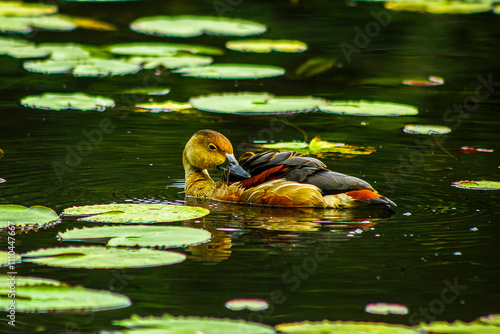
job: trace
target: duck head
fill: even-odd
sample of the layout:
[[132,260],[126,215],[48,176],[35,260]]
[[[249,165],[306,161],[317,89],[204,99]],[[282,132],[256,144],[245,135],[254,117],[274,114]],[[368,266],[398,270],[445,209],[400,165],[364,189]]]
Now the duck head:
[[208,177],[208,170],[220,169],[240,178],[248,178],[252,176],[239,165],[233,153],[233,148],[229,140],[223,135],[215,131],[209,130],[200,130],[192,136],[186,145],[183,154],[183,161],[186,177],[193,172],[201,172]]

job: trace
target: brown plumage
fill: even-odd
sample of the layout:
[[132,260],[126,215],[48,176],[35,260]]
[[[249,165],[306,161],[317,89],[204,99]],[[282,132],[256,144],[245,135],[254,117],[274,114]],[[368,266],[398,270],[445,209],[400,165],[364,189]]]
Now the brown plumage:
[[[328,170],[321,160],[304,156],[296,152],[286,152],[270,151],[258,154],[248,152],[240,157],[239,162],[235,159],[230,141],[220,133],[210,130],[201,130],[192,136],[186,145],[183,155],[183,162],[186,180],[185,188],[186,196],[232,202],[273,206],[298,207],[350,208],[369,205],[377,205],[396,206],[392,201],[380,195],[366,182],[358,178]],[[217,182],[213,181],[208,172],[211,168],[224,170],[221,180]]]

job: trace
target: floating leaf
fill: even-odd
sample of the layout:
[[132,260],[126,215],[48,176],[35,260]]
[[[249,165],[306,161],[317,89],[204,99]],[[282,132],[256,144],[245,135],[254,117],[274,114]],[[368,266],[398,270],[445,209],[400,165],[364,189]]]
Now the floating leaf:
[[0,55],[5,55],[10,53],[10,51],[15,49],[16,48],[23,47],[31,45],[33,45],[33,43],[20,39],[8,38],[4,37],[0,37]]
[[58,7],[55,5],[46,4],[42,3],[27,3],[20,1],[0,1],[0,15],[5,16],[37,16],[51,14],[58,12]]
[[80,218],[83,221],[113,223],[145,223],[174,222],[200,218],[210,213],[209,209],[193,206],[154,204],[100,204],[96,205],[77,206],[64,209],[63,215],[91,215],[90,217]]
[[200,56],[186,55],[184,56],[171,56],[149,57],[133,57],[128,60],[129,63],[135,64],[140,66],[146,69],[153,69],[162,66],[168,69],[173,69],[185,67],[192,67],[208,65],[212,63],[213,59],[210,57],[204,56]]
[[447,127],[443,126],[435,125],[406,125],[403,130],[405,133],[414,134],[435,135],[440,134],[438,135],[450,133],[451,129]]
[[72,72],[74,76],[85,77],[110,76],[131,74],[137,72],[142,68],[138,65],[132,64],[126,61],[108,59],[92,58],[87,59],[73,60],[59,60],[31,61],[25,62],[23,66],[26,70],[33,72],[48,74],[68,73]]
[[190,104],[196,109],[213,112],[237,114],[254,114],[277,113],[304,112],[314,110],[318,105],[326,103],[321,99],[313,97],[276,97],[267,93],[255,93],[245,92],[243,93],[235,93],[215,94],[193,98],[190,100]]
[[333,67],[337,63],[336,59],[328,57],[315,57],[309,59],[302,64],[296,69],[295,74],[300,77],[303,77],[307,78],[312,77],[319,74],[327,71]]
[[492,8],[491,2],[452,2],[444,0],[442,1],[436,1],[417,0],[413,1],[401,1],[385,2],[385,8],[396,11],[409,11],[426,12],[434,14],[472,14],[490,11]]
[[162,96],[167,94],[170,92],[170,88],[162,87],[158,87],[154,88],[136,88],[128,89],[120,93],[125,94],[138,94],[149,95]]
[[254,146],[274,150],[281,150],[288,151],[286,150],[297,151],[301,151],[305,152],[309,151],[309,146],[310,145],[305,142],[280,142],[276,143],[255,143]]
[[500,326],[500,314],[491,314],[484,316],[480,317],[477,321],[484,323],[489,325]]
[[242,334],[272,334],[276,331],[271,327],[266,325],[239,320],[202,317],[184,317],[182,316],[176,317],[166,314],[160,317],[141,317],[134,315],[128,319],[114,321],[113,325],[123,326],[129,328],[152,329],[158,329],[165,333],[177,334],[192,333],[215,334],[231,334],[235,333]]
[[439,77],[431,76],[426,80],[405,80],[401,83],[404,85],[417,86],[432,86],[443,85],[444,83],[444,79]]
[[68,20],[64,18],[57,15],[52,15],[48,16],[19,17],[0,16],[0,31],[2,32],[21,33],[25,34],[33,32],[33,28],[49,30],[60,31],[70,31],[76,28],[75,24]]
[[268,53],[274,51],[281,52],[294,53],[303,52],[308,48],[306,43],[300,41],[294,40],[280,40],[258,39],[249,39],[247,40],[242,40],[228,41],[226,44],[226,48],[237,51],[247,52],[264,53]]
[[[100,311],[121,308],[130,306],[131,302],[128,297],[119,294],[104,290],[95,290],[86,288],[79,286],[71,287],[64,283],[46,279],[16,276],[15,301],[15,312],[38,312],[86,311]],[[7,297],[9,292],[8,279],[5,275],[0,286],[0,311],[9,311],[8,306],[11,299]]]
[[[17,263],[20,262],[21,256],[13,251],[8,251],[0,250],[0,267],[3,267],[8,265],[12,265]],[[4,237],[6,246],[5,248],[9,247],[8,246],[8,241],[7,237]]]
[[43,206],[38,206],[26,207],[21,205],[5,204],[0,206],[0,230],[6,229],[10,226],[14,225],[17,227],[25,227],[42,226],[54,222],[59,219],[59,215],[51,209]]
[[170,251],[141,248],[136,249],[124,248],[116,248],[101,246],[85,246],[77,247],[71,246],[69,247],[60,247],[40,249],[32,251],[22,254],[24,262],[29,262],[57,267],[76,268],[100,269],[141,268],[168,265],[182,262],[187,257],[183,254]]
[[142,42],[140,43],[124,43],[112,45],[106,48],[111,53],[120,55],[139,56],[171,56],[181,52],[186,52],[194,54],[222,55],[224,51],[216,47],[200,45],[180,44],[168,43],[146,42]]
[[408,308],[404,305],[399,304],[383,303],[370,303],[365,306],[365,312],[374,314],[385,315],[392,314],[403,315],[408,314]]
[[154,247],[166,248],[177,247],[182,247],[196,245],[206,242],[211,238],[211,233],[205,229],[175,226],[153,226],[143,225],[137,226],[124,225],[120,226],[103,226],[90,228],[74,229],[59,233],[59,237],[64,241],[88,241],[101,242],[109,239],[107,246]]
[[442,321],[436,321],[429,324],[423,323],[414,328],[420,330],[419,333],[423,331],[426,333],[453,334],[500,334],[500,328],[496,326],[486,324],[477,322],[478,323],[465,323],[461,321],[454,321],[453,323],[449,323]]
[[95,110],[102,111],[109,107],[114,107],[114,100],[100,96],[94,96],[83,93],[45,93],[41,95],[28,96],[22,99],[21,100],[21,104],[27,107],[51,110],[64,110],[68,109],[85,110]]
[[137,108],[140,108],[149,110],[152,112],[159,112],[163,111],[167,112],[183,110],[190,109],[192,108],[191,104],[172,101],[164,101],[166,102],[154,103],[145,103],[136,105]]
[[232,299],[228,301],[225,303],[225,307],[231,310],[236,311],[240,311],[246,309],[250,310],[251,311],[259,311],[264,310],[269,308],[269,305],[267,301],[261,299],[243,298],[240,298],[236,299]]
[[312,322],[308,321],[291,323],[285,323],[276,325],[276,327],[281,333],[298,334],[351,334],[355,333],[364,334],[414,334],[418,334],[419,332],[407,326],[373,322],[333,321],[323,320],[325,321]]
[[69,60],[89,58],[90,57],[90,53],[82,48],[82,46],[71,43],[43,43],[45,44],[33,45],[29,45],[21,47],[15,47],[8,52],[8,55],[17,58],[36,58],[49,57],[53,60]]
[[261,34],[266,31],[266,26],[255,22],[237,19],[221,17],[199,16],[157,16],[155,17],[149,17],[141,18],[132,22],[130,26],[132,30],[142,33],[173,37],[193,37],[201,35],[204,33],[219,35],[236,36],[248,36]]
[[318,106],[320,111],[344,115],[365,116],[401,116],[414,115],[418,114],[418,109],[412,106],[408,105],[385,102],[355,101],[333,101],[328,104]]
[[482,180],[480,181],[462,181],[454,182],[453,181],[452,186],[462,189],[479,190],[500,190],[500,182],[498,181],[490,181]]
[[363,155],[370,154],[376,151],[374,147],[361,147],[349,145],[342,143],[333,143],[321,140],[320,136],[316,136],[309,144],[302,142],[283,142],[267,144],[254,144],[255,146],[275,150],[291,150],[306,154],[329,153],[335,153],[349,155]]
[[285,70],[280,67],[266,65],[244,64],[217,64],[208,66],[198,67],[182,68],[173,72],[180,73],[184,76],[201,78],[220,79],[256,79],[274,77],[280,76],[284,74]]
[[468,147],[464,146],[459,149],[454,150],[454,152],[459,153],[467,154],[476,153],[490,153],[495,151],[492,149],[488,149],[476,148]]

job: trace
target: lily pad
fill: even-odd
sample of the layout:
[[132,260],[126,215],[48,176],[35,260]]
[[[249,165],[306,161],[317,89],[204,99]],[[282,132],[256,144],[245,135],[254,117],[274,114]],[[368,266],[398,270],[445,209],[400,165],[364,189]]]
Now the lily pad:
[[[27,278],[28,284],[23,283],[24,277],[16,276],[15,301],[15,312],[39,313],[41,312],[86,311],[100,311],[121,308],[130,306],[131,302],[129,298],[123,295],[104,290],[98,290],[90,289],[79,286],[71,287],[64,283],[40,278]],[[8,306],[11,298],[8,298],[9,288],[8,284],[3,284],[3,282],[9,283],[6,277],[0,285],[0,311],[9,311]]]
[[225,303],[225,307],[231,310],[236,311],[240,311],[246,309],[252,311],[259,311],[264,310],[269,308],[269,305],[267,301],[261,299],[245,298],[239,298],[237,299],[232,299],[230,300]]
[[235,93],[215,94],[193,98],[189,101],[192,106],[197,109],[212,112],[238,114],[254,114],[303,112],[312,111],[319,105],[326,102],[321,99],[313,97],[276,97],[267,93],[255,93],[245,92],[243,93]]
[[211,64],[213,60],[211,57],[203,56],[186,55],[184,56],[172,56],[150,57],[133,57],[128,60],[129,63],[135,64],[140,66],[145,69],[153,69],[162,66],[168,69],[172,69],[190,67],[202,66]]
[[166,248],[191,246],[200,244],[209,241],[211,237],[211,233],[205,229],[175,226],[151,226],[145,225],[137,226],[103,226],[90,228],[74,229],[59,233],[59,237],[64,241],[85,241],[102,242],[107,240],[107,246],[153,247]]
[[218,35],[237,36],[245,36],[258,35],[264,33],[267,29],[265,25],[256,22],[230,18],[221,17],[199,16],[158,16],[154,17],[146,17],[133,21],[130,26],[132,30],[142,33],[149,34],[172,37],[192,37],[199,36],[205,33]]
[[500,326],[500,314],[488,314],[490,315],[483,316],[476,320],[479,322],[484,323],[490,325]]
[[306,154],[311,153],[315,154],[320,153],[335,153],[347,155],[365,155],[370,154],[376,151],[376,149],[372,147],[363,147],[348,145],[344,143],[335,143],[324,141],[318,136],[315,136],[308,144],[304,142],[282,142],[266,144],[254,144],[255,146],[275,150],[291,150]]
[[[15,283],[16,281],[16,287],[28,287],[40,285],[48,285],[57,287],[58,286],[68,286],[68,284],[57,280],[44,278],[25,276],[16,276]],[[10,284],[9,280],[11,275],[0,275],[0,290],[8,289]]]
[[64,209],[63,215],[92,215],[89,217],[81,218],[78,220],[94,222],[115,223],[147,223],[170,222],[174,222],[200,218],[210,213],[208,209],[192,206],[175,205],[153,204],[97,204],[99,205],[77,206]]
[[45,44],[34,45],[30,45],[12,48],[7,54],[16,58],[36,58],[49,57],[53,60],[65,60],[84,59],[90,57],[90,53],[82,48],[82,46],[71,43],[43,43]]
[[269,53],[273,51],[291,53],[297,53],[305,51],[308,47],[306,43],[300,41],[294,40],[280,40],[258,39],[249,39],[247,40],[242,40],[228,41],[226,44],[226,48],[237,51],[245,52],[264,53]]
[[42,3],[28,3],[20,1],[0,1],[0,15],[5,16],[36,16],[52,14],[58,12],[58,7],[55,5],[46,4]]
[[70,31],[75,29],[77,27],[74,23],[67,19],[57,15],[49,15],[47,16],[19,17],[0,16],[0,31],[3,32],[18,33],[27,34],[32,32],[34,28],[38,29],[60,31]]
[[387,102],[375,102],[365,101],[333,101],[328,104],[322,105],[319,106],[319,110],[325,112],[344,115],[365,116],[401,116],[414,115],[418,114],[418,109],[412,106]]
[[216,64],[207,66],[183,68],[173,71],[176,73],[180,73],[184,76],[201,78],[218,79],[232,79],[236,80],[245,79],[257,79],[281,76],[285,71],[283,68],[274,66],[250,64]]
[[[20,254],[15,253],[11,253],[11,255],[9,255],[9,251],[0,250],[0,267],[3,267],[8,265],[12,265],[17,263],[20,262],[21,258]],[[7,245],[8,241],[7,237],[3,237],[6,239],[5,244]]]
[[500,190],[500,182],[498,181],[489,181],[483,180],[481,181],[462,181],[454,182],[453,181],[452,186],[462,189],[477,190]]
[[12,38],[2,37],[0,35],[0,55],[5,55],[10,53],[10,51],[16,48],[23,47],[31,45],[35,45],[34,44],[25,40]]
[[37,206],[27,207],[20,205],[7,204],[5,205],[0,205],[0,230],[6,229],[10,226],[23,227],[29,227],[42,226],[56,221],[59,219],[59,215],[51,209],[43,206]]
[[410,11],[425,12],[433,14],[472,14],[490,11],[492,8],[491,2],[488,1],[484,2],[452,2],[444,0],[440,1],[414,0],[416,1],[393,1],[385,3],[385,8],[396,11]]
[[443,126],[435,125],[406,125],[403,130],[405,133],[414,134],[434,135],[438,135],[450,133],[451,129],[447,127]]
[[138,268],[151,267],[175,264],[184,261],[187,257],[183,254],[170,251],[141,248],[136,249],[124,248],[116,248],[101,246],[85,246],[77,247],[72,246],[68,247],[60,247],[40,249],[32,251],[22,254],[24,262],[29,262],[57,267],[74,268],[103,269]]
[[69,60],[52,60],[52,59],[41,61],[28,61],[23,64],[24,68],[29,71],[39,73],[48,74],[71,73],[75,76],[82,77],[90,77],[124,75],[138,72],[141,68],[139,65],[133,64],[126,61],[109,59],[93,58],[87,58],[89,59]]
[[290,323],[279,324],[275,326],[281,333],[296,334],[371,334],[418,334],[419,332],[407,326],[373,322],[333,321],[323,320],[325,321],[311,322],[309,321]]
[[215,334],[231,334],[235,333],[242,334],[272,334],[276,332],[272,327],[262,324],[249,322],[241,320],[225,319],[202,317],[184,317],[182,316],[176,317],[166,314],[160,317],[141,317],[134,315],[128,319],[114,321],[113,325],[123,326],[129,328],[152,329],[161,329],[164,333],[177,334],[192,333]]
[[224,53],[222,49],[216,47],[200,45],[166,43],[148,42],[143,42],[139,43],[127,43],[115,44],[108,47],[106,49],[113,54],[135,56],[171,56],[183,52],[195,54],[217,55],[221,55]]
[[28,96],[22,99],[21,100],[21,104],[27,107],[51,110],[63,110],[67,109],[86,110],[95,110],[102,111],[109,107],[114,107],[114,100],[100,96],[94,96],[83,93],[45,93],[41,95]]
[[497,326],[482,323],[478,322],[472,323],[465,323],[461,321],[454,321],[453,323],[449,323],[442,321],[436,321],[429,324],[423,323],[414,328],[420,330],[420,332],[424,331],[427,333],[452,334],[479,334],[477,333],[486,334],[500,334],[500,328]]
[[365,306],[365,312],[374,314],[385,315],[392,314],[403,315],[408,314],[408,308],[404,305],[399,304],[383,303],[370,303]]
[[150,111],[153,112],[163,112],[161,111],[167,112],[184,110],[188,109],[192,109],[192,108],[191,104],[172,101],[164,101],[166,102],[154,103],[155,102],[149,103],[145,103],[136,105],[137,108],[145,109]]

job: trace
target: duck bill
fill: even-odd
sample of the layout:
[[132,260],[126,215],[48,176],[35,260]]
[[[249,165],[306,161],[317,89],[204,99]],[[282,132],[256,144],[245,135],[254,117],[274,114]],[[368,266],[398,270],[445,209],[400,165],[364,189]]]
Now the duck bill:
[[218,166],[219,169],[225,171],[229,171],[230,175],[235,176],[241,178],[249,178],[252,176],[240,166],[237,161],[233,154],[226,154],[226,159],[224,163],[222,165]]

